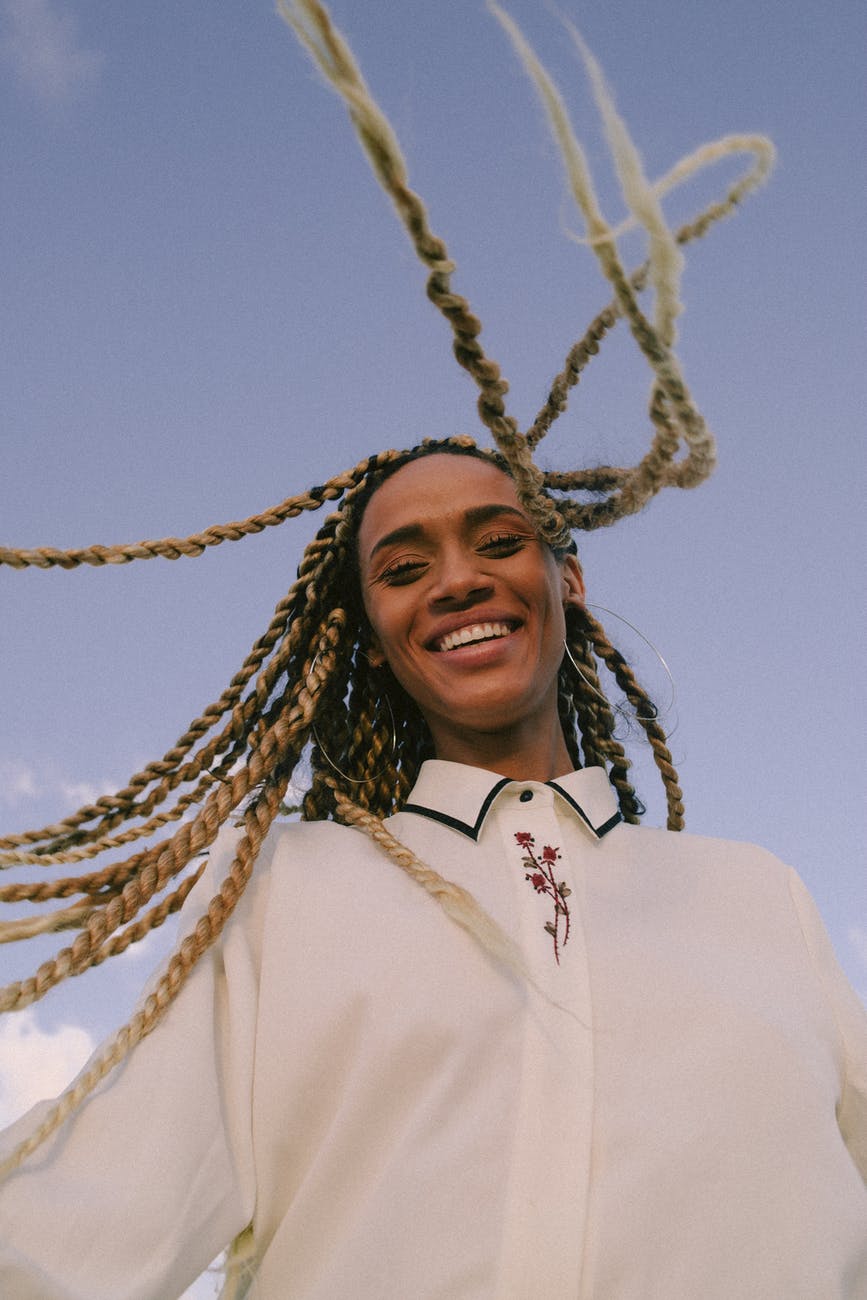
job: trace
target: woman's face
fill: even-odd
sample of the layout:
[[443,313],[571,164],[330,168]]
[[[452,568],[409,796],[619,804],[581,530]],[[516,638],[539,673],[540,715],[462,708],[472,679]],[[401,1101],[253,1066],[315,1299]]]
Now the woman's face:
[[438,757],[450,757],[472,748],[473,736],[518,735],[524,730],[557,723],[557,674],[563,656],[565,603],[584,600],[580,568],[571,555],[561,564],[539,539],[518,501],[512,480],[495,466],[473,457],[436,454],[407,464],[385,481],[369,500],[359,531],[359,556],[363,601],[373,632],[372,663],[385,663],[419,707],[430,728]]

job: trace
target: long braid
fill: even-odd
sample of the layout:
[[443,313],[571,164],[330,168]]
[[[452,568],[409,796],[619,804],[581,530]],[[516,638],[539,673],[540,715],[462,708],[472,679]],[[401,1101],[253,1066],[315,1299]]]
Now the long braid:
[[[728,136],[705,147],[682,161],[655,187],[660,194],[709,163],[735,152],[749,152],[755,157],[755,163],[730,191],[724,200],[712,205],[691,221],[680,226],[673,237],[680,246],[702,237],[713,223],[732,214],[748,192],[764,180],[773,162],[773,151],[769,141],[760,136]],[[533,449],[544,436],[553,423],[566,409],[570,390],[577,384],[590,358],[598,353],[602,340],[622,316],[620,305],[616,300],[597,314],[583,335],[568,352],[563,368],[552,382],[548,396],[527,434],[527,443]],[[645,262],[629,276],[633,290],[638,293],[647,285],[650,263]],[[629,471],[616,470],[620,482],[603,485],[598,491],[618,485]],[[613,232],[616,236],[630,227],[631,221]],[[580,522],[571,522],[570,527],[583,527]],[[594,471],[580,471],[584,475]]]
[[668,811],[667,826],[669,830],[682,830],[684,825],[683,795],[664,731],[657,717],[657,710],[644,689],[638,682],[632,668],[611,643],[601,623],[585,609],[583,617],[589,637],[597,654],[603,660],[632,707],[636,719],[646,734],[652,748],[655,763],[661,775],[666,794]]
[[644,810],[629,777],[630,762],[623,745],[615,736],[616,719],[614,711],[602,689],[592,643],[583,621],[583,611],[570,609],[567,621],[567,634],[569,650],[582,674],[577,683],[567,669],[562,674],[570,685],[579,728],[585,766],[598,765],[607,768],[610,780],[616,792],[621,813],[626,821],[635,824]]
[[[335,564],[330,542],[339,516],[332,516],[304,555],[296,584],[278,604],[267,631],[260,637],[227,688],[213,705],[209,705],[161,760],[149,764],[115,795],[105,795],[56,824],[0,839],[0,849],[14,850],[0,855],[0,865],[9,866],[32,860],[50,861],[55,853],[58,860],[81,860],[115,844],[101,840],[104,831],[131,818],[145,815],[179,784],[191,781],[234,741],[234,746],[221,766],[204,774],[202,787],[185,798],[184,806],[196,800],[206,787],[221,777],[242,751],[279,674],[284,672],[301,639],[298,615],[310,598],[310,591],[322,572]],[[230,718],[223,731],[203,748],[189,764],[182,763],[194,745],[227,712]],[[261,676],[252,695],[239,705],[240,695],[282,636],[284,642]],[[348,478],[354,487],[364,482],[370,463],[384,460],[382,456],[362,462]],[[123,843],[151,832],[160,822],[127,830]],[[23,844],[42,844],[33,856],[13,851]],[[82,843],[91,847],[78,850],[74,858],[61,856],[70,845]],[[136,797],[158,778],[158,784],[147,798],[136,802]],[[99,818],[95,829],[82,829],[84,823]]]
[[335,796],[340,820],[346,824],[358,827],[383,849],[398,866],[437,900],[445,912],[464,929],[477,939],[484,949],[513,969],[526,974],[526,967],[522,956],[514,943],[482,908],[468,891],[449,881],[419,859],[415,854],[392,835],[380,819],[359,807],[340,792],[335,782]]
[[[280,638],[290,631],[284,657],[293,651],[292,620],[304,595],[305,577],[301,576],[287,596],[280,600],[265,635],[260,637],[227,688],[215,703],[208,706],[162,759],[149,764],[132,778],[126,787],[113,796],[103,796],[60,822],[41,829],[0,839],[0,848],[12,848],[18,845],[56,839],[64,841],[85,822],[100,818],[100,827],[105,830],[130,817],[146,813],[180,783],[195,777],[203,764],[208,763],[236,736],[245,739],[246,720],[255,718],[257,700],[246,702],[238,713],[238,702],[249,681]],[[185,768],[180,764],[196,743],[226,713],[231,717],[224,731],[201,752],[196,763]],[[269,694],[274,679],[284,665],[281,660],[265,673],[263,684],[265,692]],[[160,784],[146,803],[136,804],[135,799],[149,784],[159,778]],[[99,831],[82,833],[78,838],[87,841],[98,838]],[[20,860],[13,855],[0,856],[3,865]]]
[[[79,974],[138,942],[182,906],[201,872],[201,859],[229,816],[240,816],[245,829],[229,871],[196,927],[172,955],[155,989],[1,1169],[13,1168],[44,1141],[160,1019],[202,955],[217,938],[247,885],[257,854],[307,747],[311,771],[301,816],[336,818],[366,833],[488,950],[518,970],[521,958],[473,898],[422,863],[392,836],[380,819],[401,807],[432,744],[429,732],[417,709],[386,671],[374,671],[364,658],[368,630],[357,592],[355,541],[364,505],[385,475],[417,456],[438,450],[487,457],[509,473],[541,539],[557,553],[569,542],[568,529],[603,527],[640,508],[662,486],[693,486],[711,471],[715,449],[673,354],[680,244],[701,236],[765,178],[774,152],[762,137],[727,137],[684,158],[656,185],[650,185],[591,56],[583,49],[629,204],[650,235],[650,261],[629,275],[621,265],[615,241],[623,229],[606,223],[559,93],[514,24],[492,3],[543,96],[595,254],[615,296],[569,353],[530,432],[523,434],[506,408],[507,382],[480,344],[481,323],[450,283],[454,268],[444,242],[431,231],[423,201],[409,186],[407,168],[392,129],[367,87],[350,50],[318,0],[280,0],[280,9],[348,108],[355,129],[427,272],[427,296],[450,324],[454,355],[478,387],[478,413],[499,451],[494,455],[459,437],[402,452],[389,450],[245,520],[211,526],[187,537],[67,550],[0,548],[0,564],[15,568],[123,564],[139,559],[195,557],[210,547],[242,539],[330,502],[340,503],[305,550],[295,581],[221,696],[207,706],[163,757],[145,765],[124,787],[45,827],[0,838],[0,868],[78,863],[138,840],[148,840],[172,822],[181,823],[173,833],[106,867],[57,880],[0,887],[0,903],[72,901],[41,916],[21,918],[0,929],[0,940],[77,929],[76,939],[30,977],[0,990],[0,1008],[29,1006],[65,977]],[[649,412],[654,431],[650,450],[632,469],[607,466],[543,472],[532,461],[532,450],[566,407],[569,392],[619,317],[625,318],[653,373]],[[683,826],[682,796],[662,729],[633,672],[588,615],[568,635],[585,683],[560,675],[558,707],[572,761],[607,766],[625,819],[636,821],[640,810],[610,703],[599,686],[597,659],[613,674],[648,735],[666,790],[671,828]],[[664,223],[659,200],[667,190],[718,158],[746,150],[756,161],[726,194],[673,236]],[[651,282],[656,298],[653,322],[640,308],[637,294]],[[393,721],[382,709],[390,698]]]
[[[292,739],[308,735],[316,702],[308,687],[315,674],[312,662],[309,676],[296,685],[275,724],[268,729],[244,770],[239,772],[206,803],[198,817],[180,831],[155,859],[156,849],[146,851],[142,879],[124,888],[120,908],[95,910],[73,946],[43,965],[32,980],[18,981],[1,992],[0,1007],[7,1010],[30,1004],[65,976],[77,974],[127,946],[123,938],[106,945],[117,926],[129,917],[123,903],[135,911],[184,866],[191,856],[211,843],[225,816],[260,782],[261,792],[242,814],[246,831],[229,874],[196,927],[195,935],[186,938],[171,959],[155,990],[103,1050],[76,1084],[63,1094],[36,1131],[23,1141],[0,1167],[0,1176],[16,1167],[49,1136],[160,1019],[204,951],[214,942],[238,901],[252,871],[258,849],[277,812],[304,739],[293,747]],[[191,886],[185,883],[179,892],[178,907]],[[325,642],[334,641],[335,629],[325,629]],[[152,909],[151,921],[157,924],[162,909]]]
[[[78,975],[96,963],[96,956],[109,937],[122,926],[133,920],[146,904],[186,867],[191,858],[209,846],[227,815],[269,774],[267,768],[275,766],[274,759],[291,747],[294,717],[299,711],[286,706],[280,719],[250,756],[248,763],[210,796],[195,819],[183,825],[169,841],[152,847],[137,855],[136,870],[120,892],[102,907],[94,907],[73,944],[42,965],[32,978],[12,983],[0,992],[0,1010],[20,1009],[40,999],[52,987],[66,977]],[[306,720],[303,715],[294,724],[297,730]]]
[[239,842],[230,870],[192,934],[186,937],[171,959],[155,987],[126,1025],[111,1038],[75,1083],[61,1095],[37,1128],[0,1164],[0,1178],[15,1169],[53,1133],[74,1112],[99,1084],[160,1021],[205,951],[215,942],[242,895],[251,874],[260,846],[277,812],[286,785],[285,781],[265,787],[261,796],[244,813],[244,835]]
[[0,547],[0,564],[18,568],[30,567],[71,569],[86,564],[93,566],[114,565],[158,557],[173,560],[183,557],[198,557],[206,548],[260,533],[266,528],[278,526],[304,512],[321,508],[325,501],[338,499],[364,471],[364,461],[360,467],[337,475],[325,484],[287,498],[276,506],[241,521],[212,525],[203,531],[184,538],[173,537],[110,546],[96,545],[68,550],[59,550],[55,548],[17,549]]
[[278,7],[333,88],[346,102],[350,116],[378,180],[391,198],[421,261],[430,268],[426,288],[427,296],[448,321],[453,332],[453,354],[481,390],[476,409],[509,465],[519,497],[542,537],[552,546],[563,545],[567,538],[565,526],[552,502],[541,495],[542,475],[532,461],[530,450],[514,419],[506,413],[504,398],[509,388],[496,362],[486,356],[479,341],[482,325],[470,309],[467,300],[451,288],[451,275],[455,268],[443,241],[431,231],[423,201],[409,186],[407,166],[391,126],[369,90],[346,41],[332,23],[326,9],[315,0],[278,0]]

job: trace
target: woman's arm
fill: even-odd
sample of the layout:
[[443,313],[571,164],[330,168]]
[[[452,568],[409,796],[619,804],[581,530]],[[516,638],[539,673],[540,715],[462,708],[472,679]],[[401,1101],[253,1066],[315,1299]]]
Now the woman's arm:
[[[202,959],[159,1025],[52,1139],[0,1185],[0,1295],[32,1300],[167,1300],[180,1294],[249,1221],[253,1210],[255,1185],[251,1145],[252,1085],[258,993],[258,948],[265,884],[255,876],[220,940]],[[231,861],[236,832],[219,837],[209,867],[196,888],[200,911],[216,890],[220,871]],[[30,1132],[50,1103],[43,1103],[2,1136],[4,1154]]]

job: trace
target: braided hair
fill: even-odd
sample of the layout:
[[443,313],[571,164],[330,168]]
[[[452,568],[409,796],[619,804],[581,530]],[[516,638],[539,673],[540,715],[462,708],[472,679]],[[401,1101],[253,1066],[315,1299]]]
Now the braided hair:
[[[191,933],[186,935],[127,1024],[97,1053],[84,1073],[0,1167],[0,1173],[15,1167],[40,1145],[159,1021],[206,950],[216,941],[250,880],[261,844],[307,763],[310,777],[298,810],[304,819],[335,818],[368,834],[485,946],[518,967],[520,956],[473,899],[396,841],[382,820],[401,808],[433,743],[415,702],[388,680],[393,719],[387,715],[384,680],[366,660],[369,636],[358,585],[357,534],[366,503],[385,478],[410,461],[436,452],[489,458],[508,475],[540,538],[560,558],[574,546],[571,531],[599,528],[637,511],[663,486],[694,487],[714,468],[714,443],[686,385],[674,348],[682,246],[706,233],[767,176],[773,148],[762,136],[730,136],[696,151],[654,184],[648,181],[596,63],[573,32],[589,72],[631,211],[649,232],[649,261],[632,272],[622,267],[615,229],[605,221],[561,95],[511,19],[491,3],[537,89],[563,156],[569,185],[587,225],[587,240],[615,294],[568,353],[536,418],[524,433],[506,407],[507,381],[480,343],[481,323],[450,283],[455,268],[444,243],[431,229],[423,202],[409,186],[407,167],[391,126],[372,96],[347,43],[319,0],[279,0],[279,8],[333,89],[344,99],[357,136],[427,272],[426,295],[450,325],[454,356],[478,388],[477,411],[495,449],[479,448],[468,438],[449,438],[401,451],[381,451],[325,482],[244,520],[212,526],[191,536],[69,550],[0,548],[0,564],[15,568],[123,564],[141,559],[195,557],[209,547],[254,534],[330,502],[337,505],[304,551],[295,580],[223,692],[202,710],[163,757],[150,761],[121,788],[46,826],[0,838],[0,867],[47,867],[47,878],[0,886],[0,902],[39,904],[41,913],[0,925],[0,940],[73,930],[75,937],[31,975],[0,990],[0,1011],[28,1007],[60,982],[125,951],[182,908],[202,869],[200,860],[230,817],[241,827],[231,866]],[[588,609],[569,608],[566,637],[573,661],[559,671],[558,708],[567,748],[576,765],[602,764],[610,775],[625,820],[635,822],[643,810],[629,777],[629,764],[599,672],[612,676],[649,740],[667,795],[669,828],[683,827],[683,799],[660,719],[632,669]],[[589,360],[620,319],[625,320],[653,374],[648,410],[653,432],[648,452],[635,467],[598,466],[545,472],[535,462],[534,450],[564,409]],[[675,232],[664,222],[660,199],[671,187],[722,156],[747,152],[754,162],[722,199]],[[121,849],[120,860],[57,878],[54,867],[85,863]],[[641,308],[639,295],[648,284],[656,297],[652,320]]]

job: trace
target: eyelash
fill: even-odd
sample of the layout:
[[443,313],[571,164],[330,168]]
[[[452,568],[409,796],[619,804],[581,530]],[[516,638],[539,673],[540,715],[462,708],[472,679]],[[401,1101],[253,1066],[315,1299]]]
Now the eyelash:
[[511,552],[517,550],[526,539],[522,535],[508,532],[504,532],[492,536],[486,539],[481,548],[482,549],[507,549]]
[[[501,552],[503,558],[515,553],[527,539],[519,534],[505,532],[489,536],[479,547],[480,551],[490,553]],[[406,560],[396,562],[385,569],[381,576],[382,580],[391,585],[408,584],[424,565],[424,561]]]
[[381,574],[381,580],[391,585],[400,585],[401,581],[405,582],[424,565],[422,561],[399,561],[387,567]]

